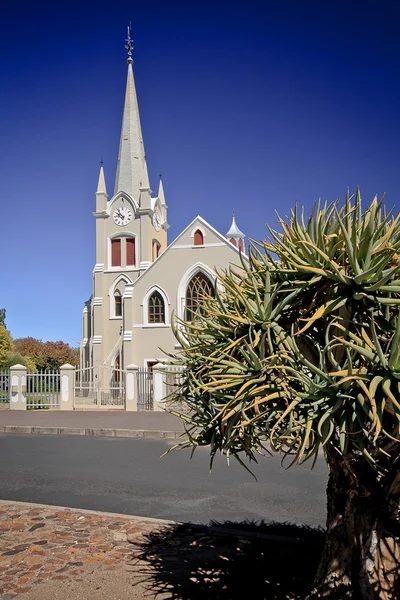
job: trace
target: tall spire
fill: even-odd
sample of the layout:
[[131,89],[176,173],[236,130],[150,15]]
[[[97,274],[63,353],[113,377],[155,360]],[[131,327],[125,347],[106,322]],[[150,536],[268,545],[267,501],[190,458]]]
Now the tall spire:
[[128,68],[124,110],[122,124],[114,194],[120,191],[124,191],[132,196],[139,203],[141,189],[149,189],[149,181],[142,133],[135,85],[132,66],[133,61],[132,54],[133,47],[130,35],[130,27],[128,27],[128,31],[126,48],[128,52],[128,59],[127,57]]

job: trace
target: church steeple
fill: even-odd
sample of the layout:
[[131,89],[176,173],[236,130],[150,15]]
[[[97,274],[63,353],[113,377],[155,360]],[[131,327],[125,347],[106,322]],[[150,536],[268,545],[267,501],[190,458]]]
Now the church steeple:
[[133,62],[132,53],[133,47],[130,35],[130,27],[128,27],[127,43],[126,48],[128,52],[128,59],[127,57],[128,68],[125,100],[120,142],[114,194],[120,191],[124,191],[129,194],[139,203],[141,191],[146,191],[150,189],[140,118],[137,98],[132,66]]

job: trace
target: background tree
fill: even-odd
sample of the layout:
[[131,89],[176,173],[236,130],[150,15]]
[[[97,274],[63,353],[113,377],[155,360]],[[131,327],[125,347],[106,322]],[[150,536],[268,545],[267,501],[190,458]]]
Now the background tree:
[[12,348],[12,338],[10,333],[4,326],[0,325],[0,369],[5,368],[7,363],[7,358]]
[[22,355],[11,350],[9,354],[7,355],[4,366],[7,370],[12,366],[17,364],[21,364],[25,366],[27,370],[34,373],[37,369],[36,365],[34,361],[31,357],[27,356],[22,356]]
[[182,446],[210,445],[211,461],[218,450],[244,464],[242,454],[253,460],[264,451],[283,452],[290,464],[317,460],[322,450],[329,469],[327,524],[325,548],[310,598],[397,600],[400,596],[400,444],[400,318],[400,231],[399,216],[392,218],[376,198],[363,214],[358,192],[354,204],[350,198],[339,211],[338,203],[316,207],[308,220],[295,209],[289,219],[281,222],[282,232],[270,230],[271,240],[252,247],[249,263],[243,259],[241,268],[231,269],[220,276],[225,291],[205,300],[203,311],[192,323],[175,323],[174,332],[183,347],[176,360],[185,367],[182,387],[176,390],[171,400],[185,402],[191,412],[180,416],[185,419],[188,435]]
[[54,342],[48,341],[46,342],[30,337],[20,338],[15,340],[13,345],[14,351],[24,356],[30,357],[34,362],[38,370],[58,370],[62,364],[68,363],[76,366],[79,362],[79,349],[76,349],[61,341]]
[[5,322],[6,314],[6,310],[5,308],[1,308],[0,311],[0,326],[6,327]]

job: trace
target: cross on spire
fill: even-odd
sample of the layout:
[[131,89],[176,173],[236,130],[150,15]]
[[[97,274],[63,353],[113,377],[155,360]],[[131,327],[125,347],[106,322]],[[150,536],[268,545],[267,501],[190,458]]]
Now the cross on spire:
[[130,36],[131,30],[131,23],[130,23],[127,28],[127,38],[126,40],[127,44],[125,45],[125,49],[127,49],[128,58],[127,59],[127,63],[129,64],[133,64],[132,52],[134,47],[133,46],[133,41]]

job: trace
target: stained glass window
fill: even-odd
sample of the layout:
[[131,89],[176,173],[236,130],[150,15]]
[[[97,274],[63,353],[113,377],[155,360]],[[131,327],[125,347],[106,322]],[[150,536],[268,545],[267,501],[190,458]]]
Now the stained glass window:
[[165,307],[164,300],[162,296],[158,291],[154,291],[151,295],[148,302],[148,319],[149,323],[165,323]]
[[191,321],[198,310],[200,310],[205,296],[214,296],[214,290],[213,285],[208,277],[203,272],[199,272],[193,276],[188,285],[186,290],[185,315],[185,321]]

